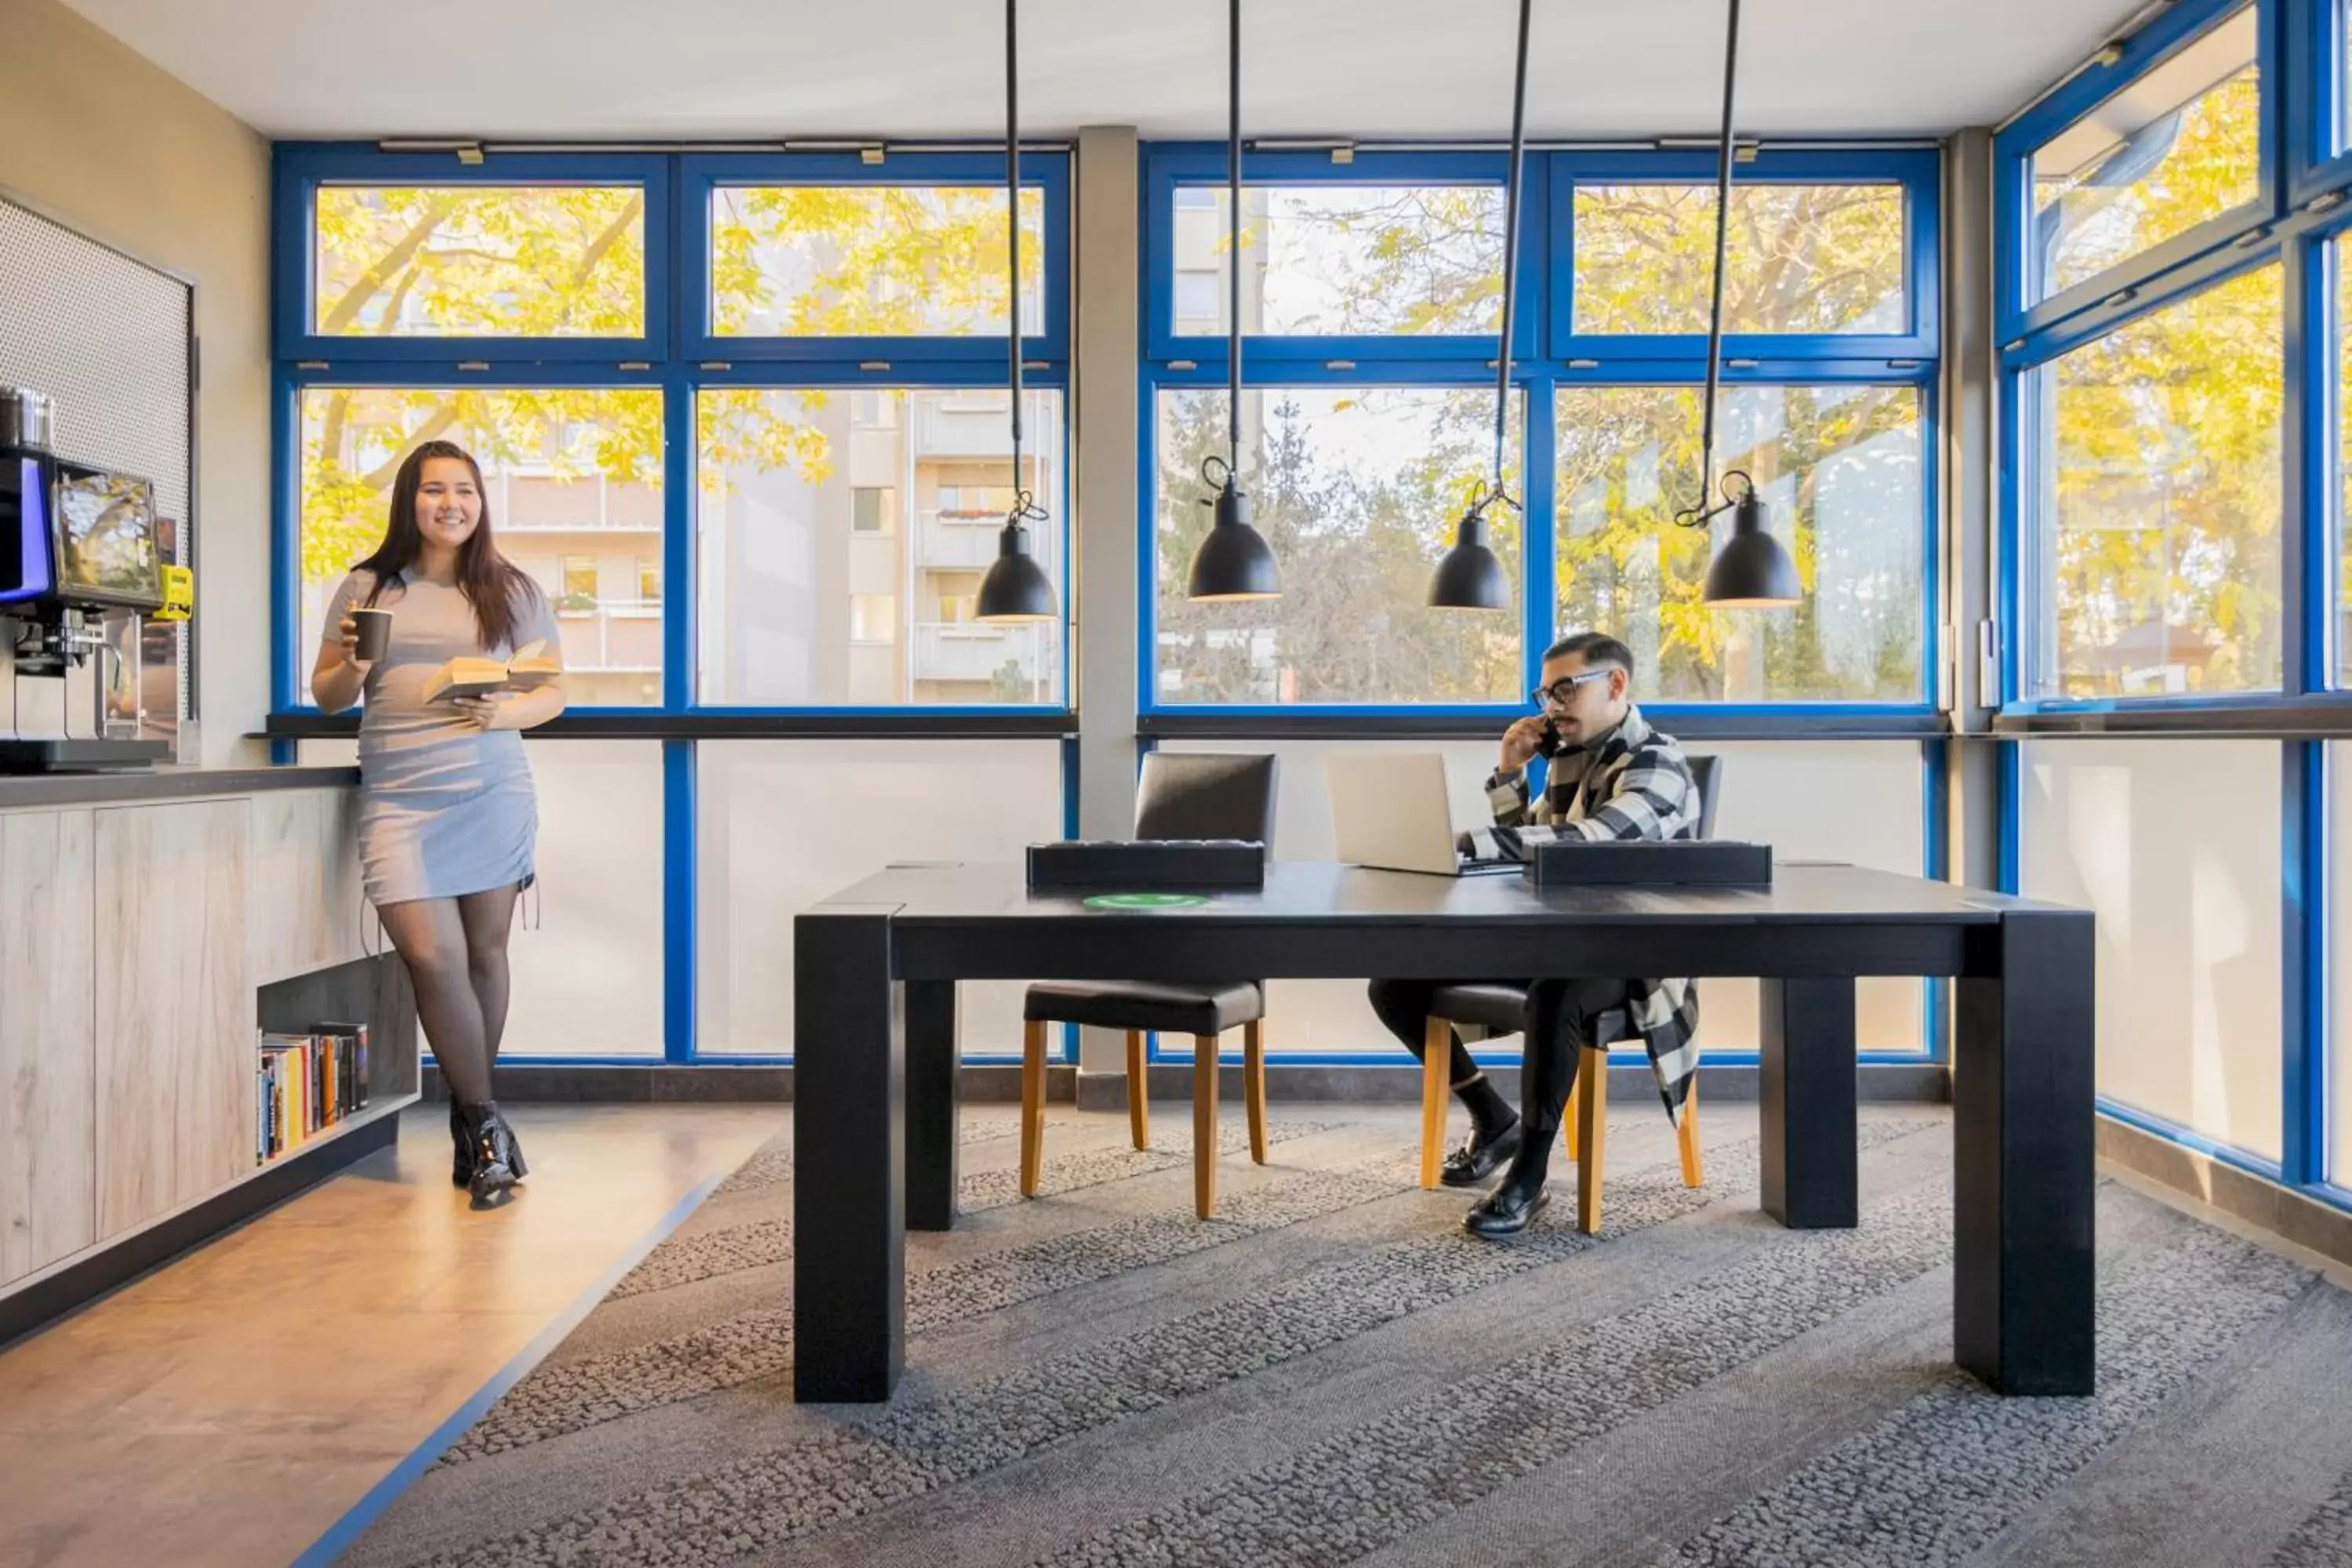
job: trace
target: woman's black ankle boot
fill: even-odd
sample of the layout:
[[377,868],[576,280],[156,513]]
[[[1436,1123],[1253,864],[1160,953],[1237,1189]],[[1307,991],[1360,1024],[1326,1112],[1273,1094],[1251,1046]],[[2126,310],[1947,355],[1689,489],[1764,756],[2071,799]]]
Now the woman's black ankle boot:
[[469,1185],[474,1168],[473,1145],[462,1107],[453,1100],[450,1103],[449,1121],[454,1148],[452,1173],[454,1186],[464,1188]]
[[486,1205],[501,1200],[527,1171],[511,1131],[492,1101],[462,1107],[474,1166],[467,1184],[475,1204]]

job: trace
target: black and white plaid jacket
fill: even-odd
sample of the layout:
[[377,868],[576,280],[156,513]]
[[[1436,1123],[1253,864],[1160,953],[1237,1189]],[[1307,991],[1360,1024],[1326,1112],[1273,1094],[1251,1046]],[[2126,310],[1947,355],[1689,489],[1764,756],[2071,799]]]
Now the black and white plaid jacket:
[[[1481,858],[1527,858],[1531,845],[1573,837],[1591,839],[1689,838],[1697,837],[1701,805],[1690,770],[1675,740],[1651,728],[1636,707],[1630,707],[1622,723],[1596,741],[1551,759],[1543,799],[1531,804],[1526,774],[1489,777],[1487,791],[1496,826],[1472,834],[1472,853]],[[1694,1038],[1698,1018],[1696,987],[1687,979],[1643,979],[1631,982],[1634,1026],[1643,1035],[1668,1114],[1678,1125],[1700,1054]]]

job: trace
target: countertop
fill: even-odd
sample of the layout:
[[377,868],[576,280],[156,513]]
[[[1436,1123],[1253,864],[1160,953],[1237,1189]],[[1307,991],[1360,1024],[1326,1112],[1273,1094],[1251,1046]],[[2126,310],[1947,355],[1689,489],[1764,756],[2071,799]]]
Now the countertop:
[[357,787],[359,772],[354,766],[268,766],[247,768],[160,766],[118,772],[67,773],[0,775],[0,810],[8,808],[151,802],[209,796],[239,795],[278,790]]

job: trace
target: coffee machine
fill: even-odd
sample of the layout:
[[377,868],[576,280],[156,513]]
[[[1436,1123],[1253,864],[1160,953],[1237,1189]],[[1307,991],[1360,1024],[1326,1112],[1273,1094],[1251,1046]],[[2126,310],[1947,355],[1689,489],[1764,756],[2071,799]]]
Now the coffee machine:
[[[187,595],[161,551],[152,486],[143,479],[64,460],[50,449],[55,409],[47,396],[27,388],[0,386],[0,642],[13,658],[13,678],[61,680],[93,658],[121,657],[104,631],[110,611],[153,616]],[[0,735],[0,773],[144,767],[169,756],[169,743],[106,735],[101,679],[90,734],[73,735],[69,703],[61,706],[63,733]]]

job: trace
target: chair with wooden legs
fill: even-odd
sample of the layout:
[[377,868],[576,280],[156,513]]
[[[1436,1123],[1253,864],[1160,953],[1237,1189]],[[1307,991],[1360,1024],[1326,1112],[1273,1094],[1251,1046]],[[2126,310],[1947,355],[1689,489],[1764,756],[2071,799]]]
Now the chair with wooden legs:
[[[1421,1178],[1423,1188],[1438,1188],[1450,1087],[1449,1072],[1454,1026],[1476,1026],[1490,1036],[1523,1033],[1527,992],[1525,985],[1496,983],[1444,986],[1434,995],[1424,1038]],[[1624,1009],[1610,1009],[1594,1021],[1593,1043],[1583,1049],[1562,1122],[1563,1152],[1578,1165],[1578,1228],[1589,1235],[1598,1231],[1601,1209],[1601,1155],[1604,1138],[1608,1046],[1641,1037]],[[1712,837],[1720,781],[1720,758],[1708,753],[1685,756],[1699,799],[1698,838]],[[1697,1139],[1696,1078],[1692,1078],[1677,1134],[1685,1184],[1695,1188],[1702,1184],[1702,1164]]]
[[[1496,1035],[1522,1032],[1527,993],[1524,987],[1504,984],[1467,984],[1441,988],[1435,994],[1425,1039],[1421,1181],[1424,1189],[1439,1187],[1446,1111],[1451,1097],[1448,1070],[1453,1025],[1476,1025]],[[1563,1153],[1578,1164],[1578,1229],[1590,1235],[1600,1229],[1609,1045],[1640,1037],[1626,1010],[1612,1008],[1595,1020],[1594,1043],[1583,1047],[1562,1120]],[[1692,1079],[1676,1133],[1685,1186],[1699,1187],[1703,1178],[1697,1126],[1696,1079]]]
[[[1128,1030],[1128,1106],[1133,1146],[1139,1151],[1150,1147],[1143,1043],[1147,1030],[1193,1037],[1194,1199],[1199,1218],[1214,1216],[1218,1150],[1218,1057],[1221,1036],[1235,1026],[1244,1030],[1244,1093],[1252,1161],[1264,1165],[1267,1157],[1262,986],[1246,983],[1192,991],[1173,987],[1124,985],[1112,1006],[1096,987],[1042,983],[1030,988],[1024,1034],[1020,1187],[1024,1198],[1035,1196],[1041,1178],[1045,1047],[1049,1024],[1062,1021],[1120,1028],[1150,1013],[1155,1021]],[[1147,998],[1145,992],[1172,993]]]
[[[1047,1025],[1069,1023],[1123,1030],[1127,1044],[1127,1097],[1132,1142],[1139,1151],[1150,1146],[1145,1037],[1150,1032],[1192,1036],[1194,1043],[1194,1188],[1196,1214],[1204,1219],[1213,1216],[1216,1191],[1219,1038],[1235,1026],[1244,1029],[1244,1084],[1252,1159],[1262,1165],[1266,1158],[1264,1061],[1264,985],[1255,981],[1176,984],[1111,981],[1040,983],[1028,988],[1024,1009],[1020,1188],[1024,1198],[1035,1196],[1041,1177]],[[1139,778],[1136,839],[1244,839],[1271,845],[1277,763],[1275,756],[1153,752],[1146,753]],[[1171,941],[1181,941],[1181,927],[1171,927]]]

